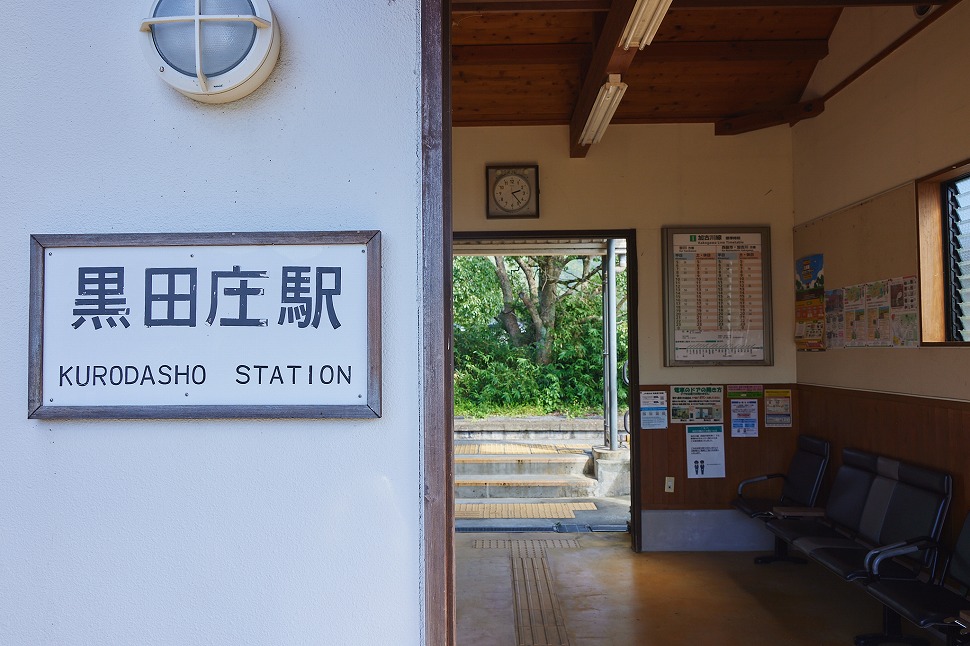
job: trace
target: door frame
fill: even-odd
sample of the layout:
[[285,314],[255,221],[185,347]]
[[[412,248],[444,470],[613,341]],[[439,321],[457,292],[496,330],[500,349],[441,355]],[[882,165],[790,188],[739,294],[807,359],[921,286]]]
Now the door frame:
[[[517,231],[487,231],[453,232],[452,236],[454,241],[494,241],[526,239],[540,242],[600,238],[625,239],[627,247],[627,320],[628,327],[629,385],[628,402],[630,414],[631,490],[631,548],[636,552],[640,552],[642,543],[641,484],[641,471],[639,441],[639,387],[638,313],[639,309],[638,270],[636,239],[636,229],[598,229],[592,230]],[[453,464],[453,444],[449,441],[448,449],[452,454],[449,458]],[[449,328],[449,347],[453,346]],[[451,273],[450,268],[448,274],[450,280]]]

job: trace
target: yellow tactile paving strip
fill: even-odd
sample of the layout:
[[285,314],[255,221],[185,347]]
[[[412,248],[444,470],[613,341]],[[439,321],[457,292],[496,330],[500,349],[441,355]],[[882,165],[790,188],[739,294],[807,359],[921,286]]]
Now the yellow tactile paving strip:
[[596,509],[595,504],[591,502],[579,502],[575,503],[456,503],[455,508],[455,518],[462,519],[565,519],[576,518],[574,511],[591,511]]
[[481,444],[472,443],[468,444],[456,444],[454,450],[456,455],[510,455],[527,454],[531,455],[544,454],[584,454],[588,449],[581,446],[565,444],[513,444],[509,443]]

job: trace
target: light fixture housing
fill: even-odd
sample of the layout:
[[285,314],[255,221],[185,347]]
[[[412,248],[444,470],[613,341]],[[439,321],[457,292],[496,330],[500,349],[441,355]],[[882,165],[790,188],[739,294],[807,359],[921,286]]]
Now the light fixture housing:
[[651,43],[658,30],[663,19],[671,4],[671,0],[637,0],[628,22],[624,30],[620,43],[623,50],[628,50],[632,45],[641,50]]
[[150,17],[141,22],[143,53],[164,81],[186,96],[205,103],[224,103],[243,98],[260,86],[270,75],[279,57],[280,43],[279,27],[267,0],[153,0]]
[[579,144],[586,145],[599,143],[617,108],[627,88],[627,84],[622,82],[619,74],[610,74],[607,82],[600,88],[580,137]]

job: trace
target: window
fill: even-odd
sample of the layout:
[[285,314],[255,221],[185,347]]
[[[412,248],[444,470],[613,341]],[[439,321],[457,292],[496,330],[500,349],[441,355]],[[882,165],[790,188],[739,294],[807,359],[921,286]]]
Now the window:
[[924,344],[957,344],[970,343],[970,160],[916,182],[919,219],[921,308],[922,340]]
[[945,264],[947,341],[970,342],[970,174],[941,184],[941,207],[943,219]]

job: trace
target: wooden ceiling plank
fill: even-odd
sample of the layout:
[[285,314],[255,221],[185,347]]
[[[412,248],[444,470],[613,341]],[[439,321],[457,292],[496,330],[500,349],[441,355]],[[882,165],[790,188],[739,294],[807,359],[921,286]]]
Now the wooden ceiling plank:
[[589,147],[579,143],[580,137],[599,90],[606,80],[609,73],[622,64],[618,59],[626,57],[627,53],[617,55],[617,50],[624,51],[617,46],[635,5],[635,0],[614,0],[611,10],[607,15],[593,54],[586,76],[583,80],[579,96],[575,105],[570,122],[570,157],[577,158],[585,157]]
[[458,14],[515,13],[550,12],[608,12],[612,4],[610,0],[522,0],[518,1],[498,0],[453,0],[451,4],[451,14]]
[[637,54],[637,64],[648,62],[734,61],[785,60],[820,60],[828,55],[828,44],[826,40],[780,40],[776,41],[741,41],[719,42],[712,41],[696,42],[655,42]]
[[[815,9],[828,8],[913,6],[913,0],[673,0],[670,11],[693,9],[726,9],[731,10],[743,8],[773,9],[778,8],[810,8]],[[928,0],[919,4],[940,5],[945,4],[950,0]]]
[[469,45],[452,47],[452,66],[485,65],[535,65],[540,64],[581,65],[588,61],[592,53],[592,45],[583,43],[568,43],[564,44],[514,45]]

